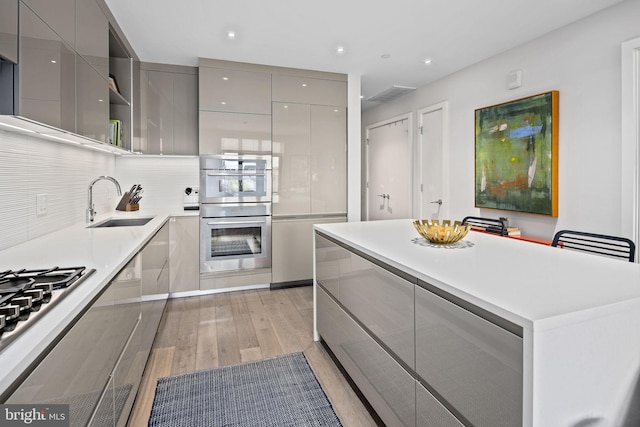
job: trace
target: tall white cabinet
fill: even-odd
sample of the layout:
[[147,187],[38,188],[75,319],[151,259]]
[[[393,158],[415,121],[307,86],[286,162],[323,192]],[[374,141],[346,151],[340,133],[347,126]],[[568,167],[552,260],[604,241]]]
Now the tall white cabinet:
[[312,283],[312,227],[315,223],[338,222],[346,221],[347,205],[347,75],[208,59],[200,58],[199,68],[199,155],[232,153],[245,154],[271,154],[273,173],[271,285],[276,287]]
[[272,287],[311,283],[312,275],[312,247],[313,223],[346,222],[346,210],[347,90],[346,81],[296,75],[277,74],[273,76],[272,132],[273,136],[273,200]]

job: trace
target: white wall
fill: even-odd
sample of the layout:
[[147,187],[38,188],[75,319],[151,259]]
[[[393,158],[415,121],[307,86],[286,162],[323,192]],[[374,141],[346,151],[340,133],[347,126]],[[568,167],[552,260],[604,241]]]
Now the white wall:
[[[451,218],[458,219],[473,214],[495,217],[506,216],[526,234],[550,238],[556,230],[566,228],[614,234],[621,234],[630,227],[621,225],[622,210],[621,177],[621,42],[640,36],[640,0],[629,0],[618,5],[574,23],[533,41],[477,64],[395,100],[364,112],[362,121],[363,127],[379,121],[444,101],[449,103],[450,166],[449,171],[451,202],[450,208]],[[484,209],[474,208],[474,109],[544,92],[558,89],[560,97],[559,126],[559,217],[555,218]],[[511,91],[506,86],[508,73],[517,69],[523,70],[523,85]],[[635,159],[623,159],[631,163]]]
[[[0,250],[13,246],[85,220],[88,188],[91,181],[101,175],[114,175],[115,167],[114,154],[85,149],[11,132],[0,131]],[[118,200],[114,184],[104,181],[96,184],[94,188],[94,199],[96,210],[101,213],[114,208]],[[47,214],[40,216],[36,216],[36,198],[38,194],[47,194]]]

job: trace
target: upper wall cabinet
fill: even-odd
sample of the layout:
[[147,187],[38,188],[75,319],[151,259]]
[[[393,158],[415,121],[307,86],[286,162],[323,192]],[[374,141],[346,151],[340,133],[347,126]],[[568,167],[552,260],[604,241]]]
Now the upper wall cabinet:
[[264,155],[270,155],[272,151],[271,133],[271,115],[266,115],[204,111],[199,112],[199,154],[223,154],[230,153]]
[[313,78],[274,74],[273,77],[273,102],[291,102],[307,104],[325,105],[347,107],[347,82]]
[[199,72],[199,110],[243,113],[264,114],[271,114],[271,73],[204,67],[200,65]]
[[15,63],[18,57],[18,44],[17,40],[18,36],[18,0],[0,0],[0,58],[4,58]]
[[198,79],[197,68],[192,67],[145,63],[140,63],[140,99],[139,106],[141,127],[139,143],[134,149],[145,154],[183,155],[198,155]]
[[20,39],[18,91],[19,95],[15,114],[58,128],[72,132],[76,132],[75,121],[76,100],[75,81],[76,55],[72,48],[66,43],[43,21],[32,10],[21,3],[20,8]]
[[108,142],[108,129],[109,113],[106,107],[109,99],[109,90],[103,77],[87,62],[80,55],[76,55],[76,82],[77,94],[76,101],[77,107],[76,122],[76,132],[81,135],[103,142]]
[[[8,3],[15,0],[0,0],[0,21],[3,26],[12,5],[18,6],[18,53],[15,62],[0,61],[0,114],[4,115],[3,120],[19,122],[19,128],[50,136],[62,134],[58,139],[75,141],[90,145],[94,142],[111,143],[130,152],[132,128],[132,57],[115,34],[101,5],[94,0],[26,0]],[[119,131],[110,133],[110,121],[118,121]],[[78,135],[87,138],[74,140]]]
[[109,25],[106,17],[98,5],[95,0],[77,0],[76,7],[76,43],[75,48],[78,53],[106,79],[109,72]]
[[130,55],[123,45],[113,29],[110,28],[108,32],[109,48],[109,66],[108,71],[110,82],[108,86],[109,96],[109,109],[110,125],[114,124],[109,139],[110,143],[130,151],[132,147],[132,127],[133,123],[132,106],[132,98],[133,88],[132,84],[133,66],[133,61]]
[[75,48],[76,36],[76,0],[22,0],[22,3],[30,9],[41,19],[65,42],[73,48]]

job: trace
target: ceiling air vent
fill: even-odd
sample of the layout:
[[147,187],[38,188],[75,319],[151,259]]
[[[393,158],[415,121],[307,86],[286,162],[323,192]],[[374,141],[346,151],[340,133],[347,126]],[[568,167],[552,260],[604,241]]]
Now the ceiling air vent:
[[390,88],[383,91],[367,99],[367,101],[387,102],[395,98],[413,91],[417,88],[413,87],[408,87],[395,85]]

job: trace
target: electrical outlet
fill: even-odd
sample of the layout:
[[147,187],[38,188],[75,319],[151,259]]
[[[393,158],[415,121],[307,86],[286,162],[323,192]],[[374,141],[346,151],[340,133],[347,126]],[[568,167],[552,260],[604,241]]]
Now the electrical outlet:
[[37,194],[36,197],[36,215],[39,216],[43,216],[47,214],[48,196],[47,194]]

